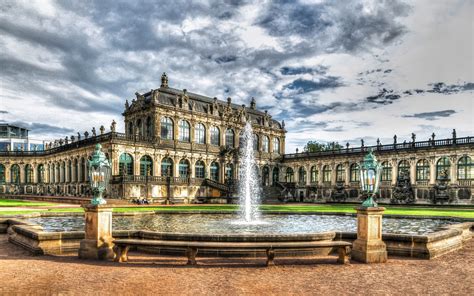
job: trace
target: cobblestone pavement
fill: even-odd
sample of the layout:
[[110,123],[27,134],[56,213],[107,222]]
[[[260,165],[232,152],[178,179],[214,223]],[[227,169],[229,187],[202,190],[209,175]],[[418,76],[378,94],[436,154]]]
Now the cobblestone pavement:
[[371,265],[353,263],[349,265],[335,265],[335,257],[276,258],[276,267],[264,268],[264,259],[222,258],[198,258],[199,266],[195,267],[184,266],[185,258],[162,256],[131,252],[129,262],[121,264],[109,262],[81,261],[73,255],[65,256],[33,256],[8,242],[6,235],[0,235],[0,295],[107,295],[111,294],[128,295],[255,295],[472,295],[474,284],[474,238],[462,249],[433,260],[422,260],[402,258],[390,258],[388,263]]

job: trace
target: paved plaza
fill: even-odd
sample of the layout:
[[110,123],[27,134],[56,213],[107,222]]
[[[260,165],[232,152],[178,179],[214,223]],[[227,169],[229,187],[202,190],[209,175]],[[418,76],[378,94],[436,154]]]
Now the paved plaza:
[[7,242],[7,235],[0,235],[0,277],[2,281],[0,288],[0,295],[22,294],[101,295],[115,294],[122,295],[244,295],[345,295],[349,294],[392,295],[469,295],[474,284],[474,240],[469,241],[463,249],[432,260],[423,260],[403,258],[390,258],[387,264],[364,264],[354,263],[342,266],[335,264],[335,258],[277,258],[275,267],[268,268],[264,267],[264,260],[233,258],[200,258],[198,267],[184,266],[185,258],[162,256],[131,252],[129,262],[121,264],[110,262],[87,261],[79,260],[74,254],[65,256],[32,256],[27,252]]

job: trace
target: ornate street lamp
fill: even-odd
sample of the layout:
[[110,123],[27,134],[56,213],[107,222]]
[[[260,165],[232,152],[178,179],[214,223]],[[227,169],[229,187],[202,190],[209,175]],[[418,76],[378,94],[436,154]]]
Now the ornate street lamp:
[[381,171],[381,165],[377,161],[371,150],[364,158],[360,165],[360,180],[363,193],[364,191],[367,195],[367,199],[362,203],[362,207],[368,208],[369,207],[377,207],[377,203],[373,199],[378,191],[379,187],[379,183]]
[[102,146],[100,144],[96,144],[94,154],[93,152],[92,158],[89,162],[89,174],[93,196],[91,203],[93,205],[101,205],[106,204],[106,200],[101,196],[106,189],[110,177],[111,167],[109,162],[105,155],[101,150]]

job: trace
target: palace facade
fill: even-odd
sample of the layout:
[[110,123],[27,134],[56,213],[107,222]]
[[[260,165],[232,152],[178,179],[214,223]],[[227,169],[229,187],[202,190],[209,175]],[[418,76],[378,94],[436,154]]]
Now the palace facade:
[[112,176],[106,197],[129,199],[146,198],[161,202],[228,202],[238,195],[236,190],[239,172],[239,145],[241,133],[246,123],[251,122],[254,133],[254,147],[265,200],[321,202],[360,202],[359,164],[365,154],[371,149],[382,165],[380,201],[390,203],[417,203],[474,204],[473,191],[474,166],[473,161],[474,137],[457,138],[454,132],[452,138],[436,140],[434,136],[428,141],[397,143],[368,147],[348,148],[312,153],[285,154],[285,125],[271,118],[268,113],[257,110],[255,99],[251,100],[250,106],[232,104],[231,97],[224,101],[169,87],[167,75],[163,73],[160,87],[143,94],[136,93],[136,98],[130,102],[126,101],[124,111],[125,134],[117,132],[114,121],[107,132],[104,126],[82,134],[73,135],[45,145],[44,151],[0,151],[0,194],[56,195],[61,196],[89,196],[88,162],[96,144],[100,143],[112,166]]

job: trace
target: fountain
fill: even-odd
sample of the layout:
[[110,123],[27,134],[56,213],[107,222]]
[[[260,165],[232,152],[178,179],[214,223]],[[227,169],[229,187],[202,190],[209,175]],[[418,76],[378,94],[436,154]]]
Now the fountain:
[[259,214],[258,207],[261,193],[256,161],[254,155],[254,136],[251,124],[248,121],[241,136],[240,149],[241,158],[240,156],[239,177],[240,183],[239,187],[241,222],[244,222],[248,224],[258,223]]

